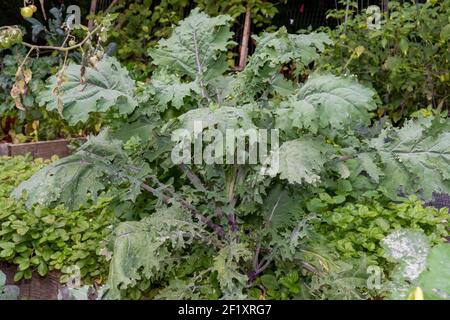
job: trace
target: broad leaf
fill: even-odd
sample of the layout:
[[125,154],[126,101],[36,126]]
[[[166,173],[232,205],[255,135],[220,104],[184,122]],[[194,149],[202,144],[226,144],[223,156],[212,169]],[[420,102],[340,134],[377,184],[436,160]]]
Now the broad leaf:
[[292,211],[296,206],[298,202],[296,199],[289,195],[288,191],[284,189],[279,185],[277,185],[271,190],[264,201],[264,212],[265,220],[268,227],[276,228],[274,229],[288,225],[292,223],[293,217]]
[[431,249],[427,258],[426,269],[420,276],[418,280],[418,284],[422,289],[424,293],[425,299],[432,299],[434,300],[439,299],[450,300],[450,244],[447,243],[443,244],[439,244]]
[[108,284],[111,288],[108,294],[109,298],[117,299],[120,298],[120,289],[125,289],[136,284],[138,280],[154,280],[163,274],[168,273],[173,266],[174,260],[170,258],[176,251],[183,248],[196,239],[203,239],[207,233],[200,224],[193,222],[188,214],[178,207],[171,207],[158,210],[149,217],[139,221],[124,222],[118,225],[115,231],[114,254],[111,263]]
[[[426,199],[431,199],[433,192],[441,192],[450,193],[450,119],[431,119],[431,118],[408,122],[401,129],[389,128],[383,131],[380,136],[370,141],[368,145],[376,151],[371,154],[374,160],[379,157],[383,174],[380,184],[386,189],[386,194],[396,200],[399,191],[409,194],[421,192]],[[369,170],[368,174],[374,175],[375,170]]]
[[74,154],[56,161],[39,171],[28,180],[22,183],[13,191],[12,196],[19,198],[26,192],[26,204],[29,208],[34,204],[40,204],[51,206],[62,203],[68,208],[73,210],[78,209],[82,205],[87,205],[89,200],[95,200],[100,192],[107,189],[114,179],[120,179],[119,172],[113,168],[114,162],[121,162],[125,161],[126,157],[121,148],[121,142],[110,137],[109,133],[105,130],[96,137],[92,137]]
[[290,183],[307,184],[318,184],[321,180],[320,175],[324,168],[324,164],[332,158],[333,151],[333,147],[324,143],[322,139],[318,138],[306,137],[305,138],[288,141],[282,144],[280,148],[270,157],[268,163],[270,165],[263,173],[273,176],[279,173],[281,179],[287,179]]
[[282,104],[282,108],[277,111],[278,115],[277,119],[278,127],[285,130],[291,127],[302,129],[306,129],[316,134],[320,129],[329,128],[333,130],[341,130],[363,124],[370,125],[370,116],[369,111],[376,109],[375,94],[373,91],[359,84],[353,78],[345,78],[327,74],[317,74],[311,76],[294,97]]
[[207,81],[223,74],[228,69],[225,53],[229,45],[234,44],[231,40],[233,34],[230,30],[230,25],[231,17],[224,15],[214,17],[210,17],[195,8],[188,17],[180,22],[179,26],[175,28],[171,37],[167,39],[159,40],[158,47],[149,51],[155,65],[164,66],[170,71],[174,72],[182,76],[189,76],[192,81],[197,79],[201,81]]
[[105,113],[113,109],[122,115],[131,113],[137,105],[134,95],[135,84],[126,71],[115,58],[107,57],[97,63],[95,68],[87,67],[83,77],[81,71],[81,66],[76,64],[71,64],[64,70],[62,75],[58,74],[50,78],[46,90],[41,93],[38,98],[40,105],[45,105],[48,110],[58,110],[68,122],[73,125],[79,122],[86,122],[91,113]]

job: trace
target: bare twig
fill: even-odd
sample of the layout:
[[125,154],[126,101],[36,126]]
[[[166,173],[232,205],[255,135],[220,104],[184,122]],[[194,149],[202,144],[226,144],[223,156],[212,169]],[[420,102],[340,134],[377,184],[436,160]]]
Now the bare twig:
[[98,25],[98,26],[88,33],[84,39],[80,42],[79,43],[72,46],[67,47],[61,46],[43,46],[31,44],[26,42],[22,42],[23,45],[30,48],[42,50],[48,49],[49,50],[53,50],[65,52],[73,50],[81,47],[100,29],[102,25]]
[[46,19],[47,21],[47,17],[44,4],[44,0],[39,0],[40,2],[41,10],[45,21]]
[[[90,9],[89,15],[95,15],[97,7],[97,0],[91,0]],[[94,23],[94,21],[92,17],[91,17],[88,22],[88,30],[92,30]]]
[[24,65],[31,54],[35,49],[33,48],[31,48],[28,52],[21,64],[19,65],[18,69],[20,70]]
[[238,70],[243,70],[245,67],[248,54],[248,45],[250,36],[251,22],[251,9],[249,5],[246,10],[244,25],[242,38],[240,52],[240,59],[239,61]]

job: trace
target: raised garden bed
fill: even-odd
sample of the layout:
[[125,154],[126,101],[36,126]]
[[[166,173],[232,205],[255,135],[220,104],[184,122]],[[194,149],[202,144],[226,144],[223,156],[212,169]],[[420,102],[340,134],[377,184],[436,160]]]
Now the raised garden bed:
[[[63,139],[58,139],[58,140],[35,142],[14,144],[10,143],[6,143],[0,144],[0,156],[16,156],[20,155],[31,154],[35,158],[39,158],[48,159],[55,155],[61,158],[71,154],[72,150],[69,146],[71,140]],[[76,140],[84,140],[84,138],[79,138]]]
[[59,283],[60,273],[57,271],[50,271],[49,274],[44,277],[39,276],[36,272],[33,272],[32,278],[28,280],[24,279],[14,283],[14,276],[16,272],[17,266],[8,263],[0,262],[0,270],[6,274],[6,285],[16,285],[20,290],[18,298],[26,300],[57,300],[58,292],[62,285]]

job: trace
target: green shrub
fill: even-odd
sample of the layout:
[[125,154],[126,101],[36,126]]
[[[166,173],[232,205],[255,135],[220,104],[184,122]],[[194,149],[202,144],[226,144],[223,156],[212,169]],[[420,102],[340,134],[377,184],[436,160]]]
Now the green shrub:
[[[331,32],[335,45],[327,50],[321,63],[321,68],[331,70],[338,74],[347,73],[357,75],[360,81],[373,87],[377,91],[384,104],[377,110],[380,116],[387,114],[392,119],[396,122],[416,111],[429,107],[437,108],[444,110],[450,106],[448,93],[450,88],[450,53],[448,49],[450,37],[450,22],[448,18],[450,14],[450,0],[430,1],[417,7],[410,1],[406,1],[402,4],[390,0],[389,17],[383,16],[381,22],[381,28],[372,30],[367,28],[367,17],[366,13],[357,14],[349,18],[347,22]],[[342,17],[342,13],[336,12],[332,16]]]
[[[271,274],[283,285],[281,298],[369,298],[374,296],[368,285],[367,262],[352,256],[346,258],[328,241],[329,229],[311,231],[316,219],[322,219],[328,212],[342,209],[346,202],[360,203],[381,191],[380,210],[390,201],[404,202],[403,194],[420,194],[428,201],[434,191],[450,192],[448,180],[450,122],[441,116],[413,119],[398,129],[382,122],[372,126],[372,112],[379,106],[374,91],[360,84],[352,77],[316,73],[297,82],[330,41],[324,33],[289,35],[285,28],[256,37],[257,47],[243,72],[233,73],[226,61],[229,46],[233,44],[230,29],[232,18],[228,16],[211,17],[194,9],[168,39],[161,40],[156,48],[150,52],[158,75],[143,87],[135,87],[114,59],[104,59],[98,67],[108,75],[114,75],[124,90],[120,95],[133,103],[120,103],[115,126],[90,139],[71,155],[44,168],[14,190],[14,195],[20,199],[27,192],[27,204],[44,204],[50,208],[62,204],[75,211],[95,200],[105,192],[112,196],[111,210],[127,208],[128,212],[149,212],[139,221],[127,221],[117,225],[109,248],[113,253],[108,279],[108,299],[141,298],[141,292],[151,291],[151,298],[203,298],[246,299],[262,285],[269,289]],[[204,121],[203,138],[221,135],[227,130],[280,129],[279,143],[271,142],[272,152],[262,165],[209,163],[191,165],[174,161],[172,155],[175,148],[191,150],[191,137],[198,137],[195,123],[198,119]],[[88,113],[117,105],[117,93],[86,101],[83,111]],[[67,110],[87,96],[83,93],[66,100],[63,107]],[[212,150],[221,147],[217,138],[203,150],[209,161]],[[177,144],[169,134],[177,129],[188,134]],[[180,271],[180,267],[193,261],[203,263]],[[279,74],[285,65],[291,66],[292,74]],[[395,226],[388,213],[386,220]],[[166,117],[166,111],[174,111],[173,115]],[[86,85],[94,80],[86,78]],[[356,227],[368,228],[363,223]]]

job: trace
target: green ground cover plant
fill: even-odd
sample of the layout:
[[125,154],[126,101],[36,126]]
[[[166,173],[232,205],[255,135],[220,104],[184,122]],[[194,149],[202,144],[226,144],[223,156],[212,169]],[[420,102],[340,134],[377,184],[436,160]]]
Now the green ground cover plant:
[[27,210],[22,202],[8,197],[16,185],[32,176],[34,172],[48,165],[52,161],[33,160],[29,157],[18,156],[13,158],[0,157],[0,223],[1,227],[0,236],[0,261],[14,263],[18,268],[13,280],[30,279],[34,270],[41,276],[45,276],[51,270],[57,270],[62,271],[61,281],[66,283],[74,273],[74,266],[78,267],[81,280],[90,283],[97,281],[101,283],[107,275],[108,263],[106,257],[101,255],[101,249],[110,234],[111,226],[114,222],[113,216],[107,208],[108,203],[106,199],[92,206],[74,211],[68,211],[62,205],[52,209],[37,205]]

